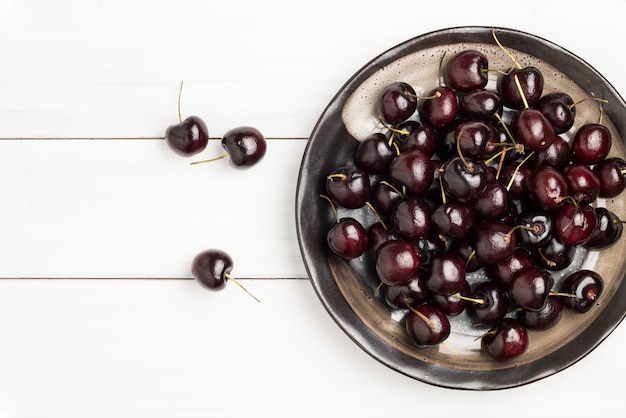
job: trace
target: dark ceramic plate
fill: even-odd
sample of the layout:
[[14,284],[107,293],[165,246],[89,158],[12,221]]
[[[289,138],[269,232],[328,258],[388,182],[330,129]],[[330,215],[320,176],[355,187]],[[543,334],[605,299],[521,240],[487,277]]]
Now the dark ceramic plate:
[[[390,81],[405,81],[427,92],[439,83],[439,67],[442,56],[449,57],[456,51],[470,48],[482,50],[488,57],[490,68],[507,69],[512,61],[495,44],[490,27],[459,27],[432,32],[407,41],[378,56],[356,73],[333,98],[314,128],[304,155],[298,182],[296,202],[297,232],[302,255],[313,286],[325,308],[336,322],[354,342],[374,358],[391,368],[418,380],[443,387],[480,390],[507,388],[529,383],[553,374],[577,362],[604,340],[623,319],[626,311],[625,250],[626,237],[606,250],[580,253],[570,269],[590,268],[601,274],[605,281],[605,290],[598,304],[584,315],[565,311],[560,323],[548,331],[530,332],[529,349],[512,363],[496,363],[481,352],[475,337],[482,331],[473,329],[461,317],[453,322],[448,345],[420,349],[409,342],[397,312],[393,314],[373,292],[378,283],[369,254],[347,262],[330,254],[326,244],[326,233],[334,219],[328,203],[318,196],[325,191],[325,176],[336,168],[353,163],[358,141],[379,127],[375,112],[375,102],[381,89]],[[550,91],[565,91],[576,101],[593,94],[609,101],[604,106],[604,122],[613,134],[612,155],[624,156],[624,135],[626,128],[626,108],[623,100],[611,85],[587,63],[559,46],[533,35],[509,29],[496,28],[498,40],[509,48],[523,65],[533,65],[542,70],[545,80],[544,94]],[[593,101],[577,107],[577,121],[569,135],[584,123],[598,120],[600,106]],[[598,201],[626,219],[625,198]],[[350,211],[366,225],[375,221],[369,209]],[[340,208],[340,215],[348,213]]]

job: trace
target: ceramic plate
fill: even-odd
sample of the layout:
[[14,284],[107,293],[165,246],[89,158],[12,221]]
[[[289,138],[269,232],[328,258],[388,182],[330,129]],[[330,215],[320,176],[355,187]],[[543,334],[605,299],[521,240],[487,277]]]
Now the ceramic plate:
[[[476,49],[488,56],[490,69],[507,69],[513,62],[494,41],[491,27],[458,27],[428,33],[407,41],[379,55],[357,72],[339,91],[322,114],[312,133],[303,157],[296,195],[296,221],[300,249],[313,286],[325,308],[336,322],[355,343],[377,360],[399,372],[426,383],[452,388],[482,390],[498,389],[522,385],[549,376],[577,362],[604,340],[623,319],[626,311],[626,283],[623,279],[625,267],[626,236],[607,250],[582,252],[569,269],[590,268],[604,277],[605,287],[600,302],[584,315],[565,310],[562,320],[552,329],[545,331],[529,331],[530,339],[528,350],[514,361],[505,363],[496,362],[480,351],[479,329],[475,329],[460,317],[452,320],[452,331],[446,345],[419,349],[407,338],[400,314],[392,312],[374,291],[379,283],[369,253],[348,262],[330,254],[326,242],[326,233],[335,219],[328,202],[320,198],[320,193],[325,193],[326,176],[336,168],[354,163],[354,154],[360,139],[381,128],[374,105],[383,87],[393,81],[404,81],[414,86],[419,95],[440,84],[440,63],[462,49]],[[565,91],[576,101],[592,94],[608,101],[601,107],[594,101],[577,106],[576,122],[568,136],[584,123],[597,121],[602,107],[603,121],[613,135],[612,155],[623,157],[626,109],[623,99],[605,79],[587,63],[563,48],[537,36],[506,28],[495,28],[498,39],[524,65],[533,65],[541,70],[545,79],[544,94],[553,91]],[[599,201],[622,219],[626,218],[625,198],[621,197]],[[365,209],[348,211],[367,226],[377,220],[366,206]],[[340,216],[349,213],[340,208]],[[496,71],[489,77],[498,78]]]

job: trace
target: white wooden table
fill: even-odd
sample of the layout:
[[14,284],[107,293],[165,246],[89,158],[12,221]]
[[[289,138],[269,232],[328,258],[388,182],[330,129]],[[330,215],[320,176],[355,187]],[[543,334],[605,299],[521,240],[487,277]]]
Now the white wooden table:
[[[172,417],[299,416],[498,416],[509,409],[516,416],[612,416],[623,405],[626,331],[623,324],[593,352],[572,367],[539,382],[506,391],[472,392],[438,388],[403,376],[370,358],[339,329],[320,303],[306,275],[296,239],[294,196],[300,161],[310,132],[329,100],[354,72],[376,55],[408,39],[431,30],[464,25],[494,25],[523,30],[547,38],[593,64],[622,94],[626,94],[626,58],[622,50],[626,2],[603,0],[579,3],[567,1],[484,4],[450,1],[445,3],[346,1],[335,2],[144,0],[58,1],[0,0],[0,418],[71,417]],[[218,139],[227,130],[238,125],[254,125],[268,137],[268,153],[260,165],[245,171],[232,169],[226,160],[196,167],[167,149],[162,138],[167,126],[177,121],[176,102],[180,80],[185,80],[181,113],[203,117],[213,139],[201,156],[209,158],[222,152]],[[206,292],[190,279],[190,261],[198,251],[213,247],[228,251],[236,262],[232,274],[262,301],[258,304],[232,284],[220,293]]]

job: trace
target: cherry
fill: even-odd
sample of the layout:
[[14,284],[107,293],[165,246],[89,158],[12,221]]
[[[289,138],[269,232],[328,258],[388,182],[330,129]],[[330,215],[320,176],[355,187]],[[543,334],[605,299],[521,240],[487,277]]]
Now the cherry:
[[432,222],[437,231],[446,236],[456,239],[468,236],[474,225],[475,219],[474,210],[466,204],[458,202],[448,202],[437,207],[432,216]]
[[405,309],[408,307],[415,307],[427,302],[430,298],[430,292],[427,288],[425,282],[425,277],[419,270],[406,284],[390,286],[389,285],[383,284],[381,288],[381,294],[386,303],[393,309]]
[[495,324],[502,320],[508,312],[510,302],[506,292],[501,285],[491,281],[487,281],[479,284],[473,292],[470,300],[472,303],[468,305],[467,309],[468,315],[480,324]]
[[369,177],[365,171],[356,166],[346,166],[337,169],[327,176],[326,183],[326,190],[330,198],[337,204],[345,208],[351,209],[355,209],[363,207],[369,199],[371,191],[371,186]]
[[576,202],[582,204],[590,204],[594,202],[598,196],[600,191],[600,181],[594,172],[587,164],[574,162],[568,166],[563,171],[563,175],[566,181],[570,195],[573,196]]
[[553,127],[556,134],[566,133],[574,124],[576,113],[576,108],[572,98],[567,93],[559,92],[552,92],[541,97],[533,107],[543,114]]
[[616,197],[624,190],[625,186],[624,174],[626,173],[626,161],[618,157],[610,157],[598,163],[593,169],[594,172],[598,178],[600,183],[599,197],[608,198]]
[[165,140],[169,147],[176,153],[182,156],[190,156],[198,153],[202,151],[206,148],[209,139],[207,126],[203,120],[196,116],[190,116],[183,120],[181,115],[180,106],[180,101],[183,85],[181,81],[178,97],[178,114],[179,124],[171,125],[166,129]]
[[559,237],[553,235],[546,244],[532,251],[535,260],[540,267],[550,270],[561,270],[570,265],[573,260],[576,250],[576,246],[568,245],[562,242]]
[[528,346],[528,334],[525,328],[520,321],[512,318],[505,318],[489,332],[484,335],[481,340],[481,347],[490,357],[500,362],[506,362],[511,361],[518,357],[526,351]]
[[391,221],[398,235],[402,238],[408,241],[415,241],[426,234],[431,229],[431,215],[430,208],[427,202],[421,198],[415,197],[408,197],[397,204],[391,216]]
[[495,116],[496,114],[501,115],[503,111],[502,101],[498,93],[490,90],[481,89],[468,92],[462,97],[459,104],[461,114],[471,119],[481,120],[487,122],[491,121]]
[[429,304],[423,304],[410,309],[406,318],[405,323],[407,333],[410,339],[416,346],[421,347],[436,345],[445,341],[448,337],[450,333],[450,324],[446,315],[437,308]]
[[225,158],[230,156],[230,163],[233,167],[242,169],[247,168],[256,164],[262,160],[266,152],[267,144],[265,138],[259,130],[253,127],[247,126],[241,126],[228,130],[221,139],[221,145],[226,151],[226,153],[214,158],[192,162],[191,164],[199,164],[211,162]]
[[371,188],[371,201],[374,206],[381,215],[386,216],[391,215],[397,204],[405,198],[401,191],[392,184],[384,180],[382,180],[374,184]]
[[216,249],[207,249],[197,254],[193,260],[191,270],[193,278],[203,287],[210,290],[220,290],[225,287],[227,280],[232,281],[257,301],[260,301],[241,285],[235,278],[230,275],[234,264],[232,258],[224,251]]
[[371,225],[367,228],[367,235],[368,247],[371,254],[375,255],[381,245],[390,240],[397,239],[399,238],[392,229],[387,228],[384,224],[380,222],[376,222]]
[[447,62],[444,70],[444,74],[447,84],[454,89],[462,91],[469,91],[485,87],[488,81],[488,59],[484,54],[476,50],[463,50],[452,57]]
[[455,92],[451,88],[443,86],[437,86],[429,93],[427,98],[422,99],[419,111],[422,120],[436,129],[441,128],[453,122],[457,116],[458,110],[458,99]]
[[476,254],[482,260],[487,264],[493,264],[503,260],[511,256],[514,252],[517,245],[516,236],[512,227],[508,224],[504,222],[495,220],[497,221],[486,221],[477,225],[473,232]]
[[553,211],[559,208],[563,203],[564,198],[568,195],[568,189],[566,181],[561,172],[554,168],[549,166],[540,166],[532,171],[526,180],[528,193],[530,198],[540,209],[548,211]]
[[505,186],[510,197],[517,199],[521,199],[528,196],[527,185],[527,179],[533,171],[531,167],[520,162],[515,161],[505,164],[502,168],[499,179],[499,182]]
[[468,304],[467,298],[471,297],[471,289],[469,283],[465,281],[462,288],[459,292],[449,295],[436,294],[432,296],[432,300],[431,303],[442,311],[445,315],[452,316],[458,316],[464,312]]
[[522,323],[527,329],[540,330],[544,330],[552,328],[559,322],[562,317],[562,313],[564,304],[560,296],[553,295],[549,295],[545,305],[541,310],[533,311],[524,310],[520,311],[519,318]]
[[530,108],[523,109],[515,113],[511,122],[511,131],[516,141],[520,142],[528,149],[532,151],[542,151],[547,149],[556,139],[556,135],[552,126],[542,113],[535,109]]
[[448,251],[443,251],[434,255],[431,259],[429,272],[426,283],[429,289],[435,294],[448,295],[461,292],[466,282],[466,269],[464,261],[458,255]]
[[563,282],[561,288],[561,292],[573,295],[573,297],[565,297],[563,301],[566,307],[576,312],[583,313],[591,309],[602,293],[604,285],[603,280],[599,274],[593,271],[584,269],[571,274]]
[[534,260],[531,255],[527,250],[518,247],[510,257],[488,266],[489,277],[495,282],[500,284],[506,289],[510,288],[511,283],[516,272],[524,268],[534,266],[535,264]]
[[433,229],[432,229],[423,236],[419,238],[416,242],[420,255],[420,265],[425,268],[430,266],[430,262],[433,256],[438,253],[445,250],[447,244],[445,238]]
[[571,156],[573,160],[590,165],[597,164],[604,160],[607,156],[612,146],[612,140],[610,131],[607,127],[598,123],[588,123],[579,128],[571,143]]
[[391,125],[396,125],[406,120],[414,113],[417,108],[417,97],[415,91],[412,86],[405,82],[394,82],[384,88],[378,102],[378,110],[381,118],[387,123]]
[[487,144],[492,140],[493,132],[490,126],[482,121],[474,120],[463,122],[457,126],[455,132],[456,141],[458,141],[458,152],[464,156],[474,159],[479,159],[485,157]]
[[345,259],[351,259],[359,257],[368,249],[368,235],[365,229],[361,223],[355,219],[350,217],[346,217],[339,220],[330,228],[327,234],[327,242],[330,249],[336,254]]
[[518,244],[525,248],[530,249],[540,247],[546,244],[551,237],[553,232],[553,224],[552,217],[544,211],[528,210],[521,213],[516,217],[515,224],[521,226],[516,231],[518,242]]
[[478,198],[486,186],[488,181],[488,174],[485,165],[477,161],[456,156],[450,159],[444,163],[441,175],[441,180],[444,191],[454,199],[463,202],[473,202]]
[[536,152],[529,160],[529,164],[534,168],[544,165],[551,166],[559,170],[563,169],[570,163],[570,146],[566,139],[560,136],[556,136],[555,139],[549,147],[544,150]]
[[380,280],[387,285],[399,285],[407,283],[417,271],[420,265],[420,256],[417,248],[413,243],[399,239],[397,240],[389,240],[380,246],[376,254],[376,271]]
[[482,192],[473,203],[473,207],[477,217],[484,220],[491,220],[500,219],[507,214],[509,203],[509,194],[505,187],[501,182],[493,181],[488,183]]
[[544,82],[542,73],[538,68],[531,66],[523,68],[512,68],[498,80],[498,91],[500,92],[504,106],[517,110],[532,107],[541,97],[543,90]]
[[590,238],[597,225],[597,217],[594,208],[589,205],[581,205],[570,202],[562,206],[555,215],[554,232],[561,240],[564,244],[573,246],[585,244]]
[[449,250],[454,253],[459,255],[465,263],[467,273],[475,272],[479,270],[485,266],[483,261],[478,257],[476,256],[472,241],[468,237],[453,240],[449,247]]
[[431,186],[434,175],[433,165],[430,157],[424,152],[417,150],[407,150],[396,156],[389,166],[389,174],[392,180],[401,184],[406,187],[409,192],[419,195],[425,193]]
[[406,150],[417,149],[432,157],[436,153],[438,139],[436,130],[431,126],[425,123],[421,123],[411,120],[402,124],[397,128],[400,130],[407,130],[407,126],[412,126],[409,130],[408,128],[409,134],[405,137],[401,138],[401,149]]
[[512,279],[509,293],[511,300],[525,310],[532,311],[537,311],[543,308],[554,284],[554,280],[549,272],[539,267],[531,266],[520,270],[515,273]]
[[391,162],[397,154],[390,144],[388,139],[384,134],[377,132],[368,136],[362,141],[358,145],[355,158],[357,166],[361,168],[369,174],[381,174],[386,172]]
[[586,242],[585,247],[592,249],[601,249],[609,246],[616,242],[621,237],[623,229],[623,223],[614,212],[611,211],[604,207],[596,207],[595,209],[598,222],[595,229],[592,233],[590,239]]

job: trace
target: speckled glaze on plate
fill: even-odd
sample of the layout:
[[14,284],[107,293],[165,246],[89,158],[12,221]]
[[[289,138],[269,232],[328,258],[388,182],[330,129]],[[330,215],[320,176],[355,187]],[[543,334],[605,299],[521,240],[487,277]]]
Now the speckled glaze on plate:
[[[580,360],[605,339],[623,319],[626,313],[626,282],[623,278],[626,270],[626,237],[608,249],[600,252],[581,252],[570,270],[589,268],[601,274],[606,282],[604,292],[598,304],[584,315],[566,311],[558,325],[548,331],[531,331],[528,351],[511,363],[496,363],[479,350],[475,331],[462,318],[454,319],[449,344],[454,350],[445,347],[417,348],[409,341],[399,320],[373,293],[378,283],[373,267],[373,261],[368,254],[348,262],[331,255],[326,245],[326,233],[334,219],[327,202],[318,196],[325,191],[325,176],[336,168],[353,163],[358,142],[370,133],[382,129],[375,114],[375,101],[383,87],[391,81],[406,81],[416,87],[418,94],[439,84],[440,61],[463,49],[479,49],[489,57],[489,68],[507,69],[512,62],[494,42],[491,27],[459,27],[440,30],[413,38],[381,54],[358,71],[333,98],[315,126],[304,154],[299,175],[296,198],[296,225],[301,253],[313,286],[328,313],[353,341],[376,360],[401,373],[429,384],[458,389],[486,390],[501,389],[526,384],[558,372]],[[507,28],[495,28],[498,38],[517,58],[522,65],[533,65],[542,70],[545,80],[544,94],[553,91],[563,91],[571,95],[575,102],[592,94],[608,101],[603,107],[603,122],[613,134],[612,155],[624,157],[626,124],[626,105],[616,90],[591,66],[568,51],[540,37]],[[592,101],[577,107],[576,124],[566,136],[570,136],[582,124],[599,120],[599,106]],[[598,202],[614,211],[622,220],[626,218],[626,195]],[[367,225],[376,221],[368,208],[349,212]],[[340,208],[340,215],[348,213]]]

